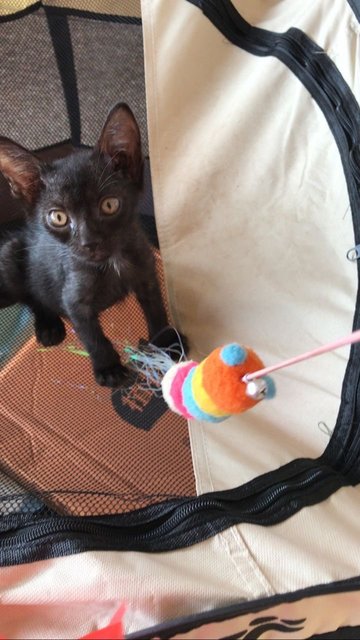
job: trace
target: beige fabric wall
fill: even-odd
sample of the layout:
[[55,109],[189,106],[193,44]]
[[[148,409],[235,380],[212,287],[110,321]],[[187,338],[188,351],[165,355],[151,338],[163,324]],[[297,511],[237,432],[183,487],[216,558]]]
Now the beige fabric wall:
[[[350,332],[352,324],[357,284],[356,267],[345,258],[354,241],[348,196],[339,153],[321,110],[294,75],[276,58],[258,58],[230,45],[197,8],[182,0],[144,2],[147,91],[151,160],[158,229],[173,313],[178,326],[189,336],[194,356],[202,357],[216,346],[235,340],[252,346],[268,365],[313,348]],[[348,352],[347,348],[277,373],[277,398],[219,426],[199,423],[191,425],[194,458],[198,473],[199,491],[230,488],[300,456],[319,456],[328,441],[317,425],[325,423],[331,431],[336,419]],[[265,4],[240,1],[235,4],[246,15],[257,17],[257,23],[281,32],[293,24],[310,32],[321,45],[332,42],[332,51],[356,89],[354,67],[347,68],[359,34],[351,31],[353,17],[346,2],[337,3],[338,10],[327,13],[325,3],[297,2],[293,18],[288,2]]]

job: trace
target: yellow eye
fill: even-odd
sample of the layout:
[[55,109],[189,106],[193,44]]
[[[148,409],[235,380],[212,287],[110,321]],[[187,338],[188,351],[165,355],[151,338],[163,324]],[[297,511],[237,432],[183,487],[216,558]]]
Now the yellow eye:
[[68,216],[63,210],[59,209],[55,209],[50,211],[49,216],[49,220],[52,225],[58,227],[62,227],[66,226],[69,220]]
[[119,210],[120,202],[118,198],[112,197],[106,197],[101,201],[100,206],[101,212],[106,215],[114,215]]

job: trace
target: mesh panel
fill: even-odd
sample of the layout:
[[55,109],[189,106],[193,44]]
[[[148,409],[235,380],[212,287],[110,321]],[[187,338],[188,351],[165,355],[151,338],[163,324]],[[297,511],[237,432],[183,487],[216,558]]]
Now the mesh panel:
[[[69,323],[65,342],[57,347],[45,350],[34,340],[32,316],[24,307],[15,306],[0,310],[0,515],[35,512],[45,503],[58,512],[76,515],[94,515],[122,513],[170,498],[194,495],[195,489],[189,441],[186,422],[168,410],[162,400],[135,387],[128,391],[103,389],[95,383],[90,363]],[[0,132],[33,149],[44,148],[39,154],[46,159],[70,153],[72,146],[61,142],[75,137],[84,144],[93,144],[98,136],[107,112],[119,100],[128,102],[139,121],[145,154],[147,142],[142,37],[140,21],[130,18],[134,2],[116,2],[126,17],[88,15],[90,11],[99,9],[99,2],[84,2],[86,14],[71,10],[39,7],[31,13],[0,23]],[[116,305],[104,313],[102,319],[105,332],[120,352],[125,343],[136,345],[140,337],[147,337],[142,311],[132,297],[124,304]],[[7,186],[0,177],[0,232],[22,222],[23,214],[21,203],[11,200]],[[139,207],[150,239],[155,239],[150,173],[147,162],[145,174],[145,192]],[[161,273],[161,260],[157,254],[158,268]]]
[[[99,21],[96,14],[76,12],[69,16],[62,10],[49,6],[46,11],[41,8],[18,19],[0,21],[1,38],[0,95],[0,132],[33,149],[55,144],[71,137],[71,119],[77,109],[77,99],[80,103],[82,143],[93,145],[109,110],[118,101],[124,101],[131,105],[138,120],[142,136],[144,154],[148,153],[147,140],[143,48],[141,24],[128,16],[134,3],[117,3],[120,7],[124,4],[125,17],[115,15]],[[73,54],[75,65],[75,79],[71,78],[69,62]],[[98,8],[98,3],[87,2],[88,8]],[[70,96],[70,103],[66,104],[66,95],[70,91],[76,98]],[[69,42],[63,42],[69,32]]]
[[0,135],[5,135],[33,149],[52,144],[70,137],[70,130],[59,72],[54,60],[53,49],[44,11],[40,10],[26,16],[0,24],[0,46],[1,54],[0,77]]
[[[73,17],[69,21],[73,45],[81,114],[82,132],[81,140],[83,144],[93,145],[105,119],[109,106],[121,100],[132,106],[141,130],[144,154],[147,154],[146,104],[145,100],[144,79],[143,47],[141,26],[131,24],[106,22],[99,23],[95,20]],[[115,55],[117,64],[108,64]]]

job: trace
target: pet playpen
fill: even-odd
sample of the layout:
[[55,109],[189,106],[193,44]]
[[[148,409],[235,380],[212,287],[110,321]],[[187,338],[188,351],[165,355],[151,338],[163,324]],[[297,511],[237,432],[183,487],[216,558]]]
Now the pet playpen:
[[[129,391],[102,389],[94,383],[87,358],[70,325],[63,345],[45,350],[34,341],[31,318],[25,308],[13,307],[0,311],[0,585],[0,635],[9,638],[75,638],[105,626],[124,603],[124,629],[128,638],[319,638],[359,637],[360,625],[360,524],[359,344],[283,370],[276,375],[277,397],[219,425],[185,420],[168,410],[162,399],[136,387]],[[2,0],[0,7],[0,132],[49,159],[68,153],[74,146],[94,144],[108,110],[119,100],[129,103],[140,123],[146,162],[146,181],[139,213],[155,249],[159,236],[164,285],[174,323],[190,338],[191,354],[202,357],[215,347],[234,340],[250,345],[270,364],[318,346],[359,328],[358,263],[360,236],[360,1],[270,0],[141,0],[16,0]],[[144,336],[144,322],[134,300],[104,313],[106,332],[120,349]],[[0,179],[1,230],[7,232],[22,223],[23,211]]]

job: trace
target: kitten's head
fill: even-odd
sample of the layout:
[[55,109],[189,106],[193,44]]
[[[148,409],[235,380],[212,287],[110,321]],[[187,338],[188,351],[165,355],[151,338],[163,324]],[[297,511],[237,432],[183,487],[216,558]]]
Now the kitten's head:
[[111,110],[101,132],[99,140],[93,150],[84,149],[49,164],[41,162],[35,155],[9,139],[0,136],[0,169],[8,181],[13,195],[24,199],[29,204],[30,215],[61,243],[66,244],[77,258],[99,265],[111,258],[128,242],[129,236],[134,230],[134,210],[141,187],[143,163],[139,128],[131,111],[127,105],[120,103]]

